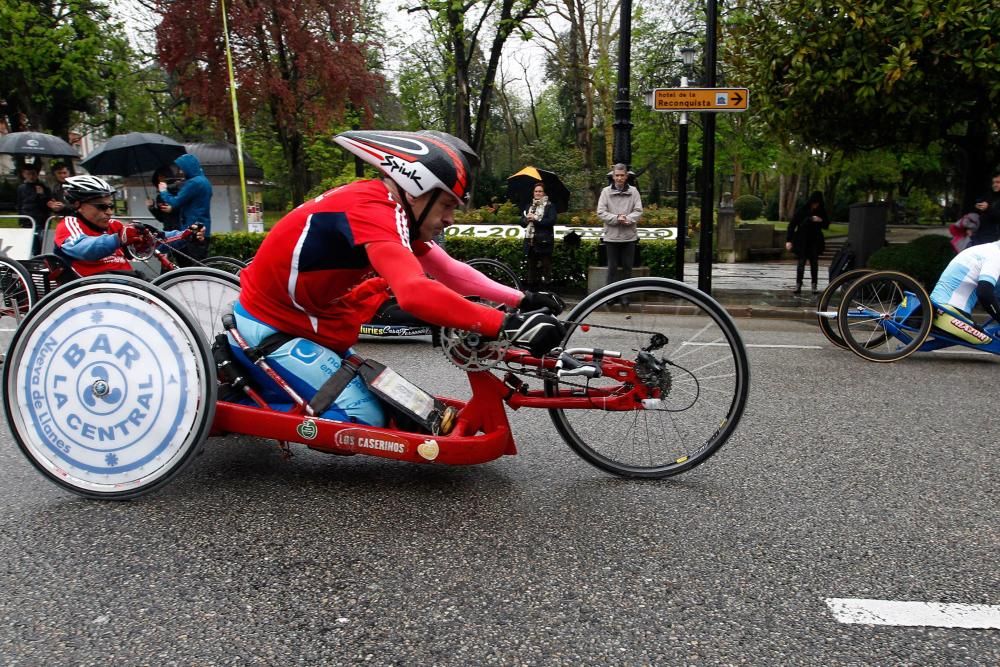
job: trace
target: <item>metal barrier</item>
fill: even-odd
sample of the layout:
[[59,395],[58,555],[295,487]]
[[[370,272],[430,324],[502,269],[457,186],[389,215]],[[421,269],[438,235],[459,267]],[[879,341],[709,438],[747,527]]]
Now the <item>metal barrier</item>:
[[0,219],[28,220],[31,224],[29,233],[28,227],[8,228],[0,229],[0,253],[16,260],[27,259],[33,256],[34,247],[39,231],[37,223],[31,216],[11,214],[9,215],[0,215]]

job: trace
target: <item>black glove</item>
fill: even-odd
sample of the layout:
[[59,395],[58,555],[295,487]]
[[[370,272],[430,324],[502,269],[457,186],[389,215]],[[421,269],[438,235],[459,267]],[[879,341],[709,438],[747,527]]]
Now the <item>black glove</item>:
[[541,313],[534,313],[526,316],[515,312],[507,315],[501,329],[501,337],[510,341],[512,345],[527,349],[532,356],[540,358],[560,344],[565,335],[565,328],[554,316]]
[[565,308],[565,302],[557,294],[549,292],[535,292],[525,291],[522,299],[518,307],[522,311],[529,312],[545,308],[550,311],[552,315],[559,315]]

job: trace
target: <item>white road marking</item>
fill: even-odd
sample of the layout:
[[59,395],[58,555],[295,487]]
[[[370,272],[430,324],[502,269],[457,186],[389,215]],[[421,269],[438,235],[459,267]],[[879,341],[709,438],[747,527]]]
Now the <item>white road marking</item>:
[[[791,349],[824,349],[824,346],[814,345],[771,344],[744,344],[748,348],[768,348]],[[713,342],[706,343],[698,342],[685,342],[681,345],[702,346],[729,347],[729,342],[724,342],[715,343]]]
[[906,626],[926,626],[983,629],[1000,629],[1000,605],[966,604],[843,598],[827,598],[825,601],[839,623],[854,624]]

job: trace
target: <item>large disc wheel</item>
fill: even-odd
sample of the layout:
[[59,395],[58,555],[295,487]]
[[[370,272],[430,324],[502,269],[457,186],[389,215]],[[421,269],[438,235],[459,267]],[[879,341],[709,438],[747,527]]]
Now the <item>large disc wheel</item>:
[[846,289],[852,285],[854,281],[874,271],[862,268],[844,272],[830,281],[818,300],[817,313],[819,328],[826,338],[834,345],[843,349],[848,349],[841,334],[838,321],[838,310]]
[[30,274],[18,261],[6,258],[0,257],[0,349],[0,354],[6,349],[14,333],[28,312],[37,301],[37,296]]
[[213,422],[216,399],[215,369],[210,350],[198,326],[186,310],[158,288],[135,278],[96,276],[73,282],[40,301],[29,313],[15,335],[3,373],[5,413],[18,447],[42,474],[60,486],[84,497],[115,500],[132,498],[163,486],[186,466],[204,444]]
[[[560,435],[579,456],[604,471],[627,477],[661,478],[687,471],[711,457],[733,433],[744,411],[750,384],[749,364],[744,344],[730,315],[714,299],[682,283],[664,278],[635,278],[612,284],[586,297],[568,314],[569,328],[563,343],[564,349],[589,348],[621,352],[627,373],[623,376],[591,378],[571,377],[546,383],[546,392],[589,392],[594,398],[589,409],[551,409],[550,414]],[[602,394],[612,397],[633,392],[634,409],[605,410]]]
[[928,337],[934,319],[929,297],[921,285],[911,277],[897,272],[883,271],[869,274],[854,282],[846,291],[838,311],[838,324],[847,347],[863,358],[877,362],[891,362],[907,357],[918,349]]
[[230,310],[231,304],[239,298],[240,284],[238,277],[225,271],[203,267],[191,267],[171,271],[158,277],[153,282],[188,310],[196,320],[207,341],[213,341],[216,333],[223,331],[222,316]]

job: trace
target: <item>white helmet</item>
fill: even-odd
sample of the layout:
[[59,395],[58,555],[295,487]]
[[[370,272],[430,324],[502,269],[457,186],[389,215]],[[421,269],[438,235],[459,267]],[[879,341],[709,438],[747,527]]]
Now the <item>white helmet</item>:
[[115,195],[115,189],[100,177],[88,175],[73,176],[66,179],[63,185],[63,192],[67,200],[72,203],[83,202],[93,199]]

